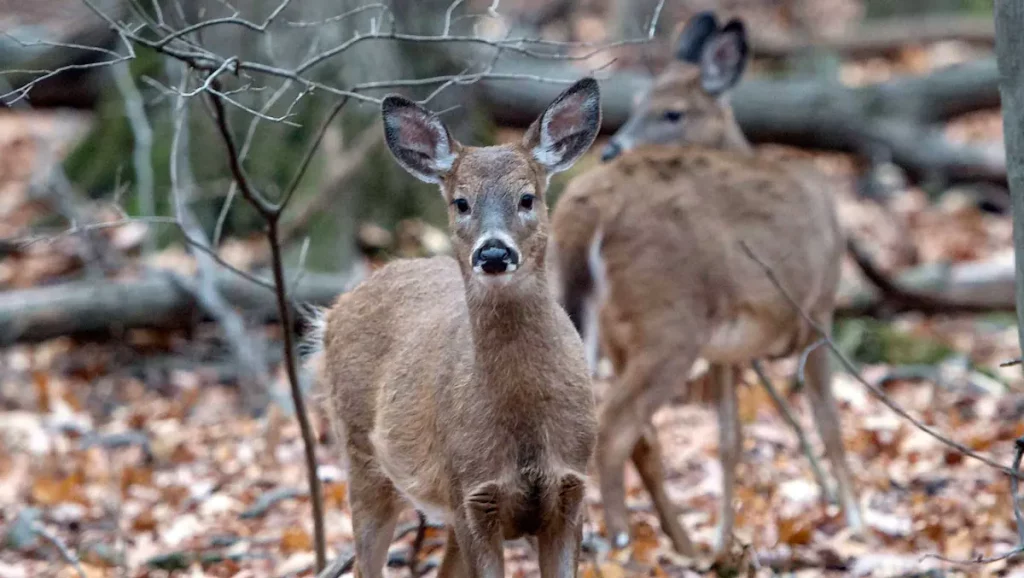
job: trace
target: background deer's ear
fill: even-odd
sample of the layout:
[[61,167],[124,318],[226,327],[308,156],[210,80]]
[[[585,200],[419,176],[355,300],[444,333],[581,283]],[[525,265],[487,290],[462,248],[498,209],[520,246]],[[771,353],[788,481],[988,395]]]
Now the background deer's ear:
[[713,12],[705,11],[694,15],[687,23],[677,38],[675,52],[676,59],[699,65],[705,44],[718,30],[719,25]]
[[744,25],[741,21],[734,19],[729,21],[723,29],[705,43],[700,59],[701,81],[702,87],[709,95],[718,96],[732,88],[738,82],[742,75],[749,58],[749,49]]
[[424,182],[439,183],[451,169],[455,161],[458,143],[453,140],[444,124],[434,114],[417,104],[403,97],[395,95],[387,95],[382,102],[382,111],[386,143],[397,162],[408,172]]
[[578,81],[556,98],[529,128],[523,138],[522,145],[531,153],[535,160],[551,174],[566,170],[582,156],[595,140],[601,125],[600,94],[596,79],[588,77]]

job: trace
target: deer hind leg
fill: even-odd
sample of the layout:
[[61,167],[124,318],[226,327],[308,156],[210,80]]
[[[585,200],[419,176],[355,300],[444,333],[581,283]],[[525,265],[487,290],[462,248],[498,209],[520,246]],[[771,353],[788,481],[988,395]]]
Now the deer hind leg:
[[695,556],[696,552],[687,532],[679,520],[677,507],[670,500],[665,490],[662,454],[655,429],[649,425],[634,447],[632,455],[632,460],[651,498],[662,529],[669,537],[675,551],[686,556]]
[[697,345],[669,346],[663,343],[659,349],[670,353],[662,358],[643,356],[630,360],[619,382],[614,386],[602,408],[596,455],[596,460],[607,529],[614,546],[618,548],[626,547],[630,540],[624,476],[625,463],[650,422],[653,413],[673,396],[676,388],[682,384],[699,351]]
[[350,502],[355,543],[355,578],[381,578],[398,517],[401,510],[401,500],[390,480],[379,474],[376,468],[365,463],[366,467],[350,469]]
[[454,528],[449,526],[447,533],[445,548],[442,559],[436,574],[437,578],[461,578],[467,575],[463,562],[462,555]]
[[816,348],[808,354],[805,370],[805,383],[813,415],[834,475],[837,482],[837,492],[840,504],[844,511],[847,524],[850,528],[859,531],[864,527],[858,500],[842,439],[840,418],[836,403],[831,390],[831,370],[828,357],[829,349],[823,345]]
[[566,473],[558,481],[555,494],[549,502],[550,511],[546,518],[544,525],[537,537],[537,545],[541,578],[573,578],[577,576],[582,538],[582,514],[585,485],[583,477],[574,473]]
[[467,576],[471,578],[504,578],[503,538],[501,523],[501,513],[503,502],[506,498],[505,493],[497,482],[486,482],[472,489],[464,498],[460,510],[456,512],[454,523],[455,537],[461,552]]
[[722,470],[722,498],[720,514],[715,543],[715,551],[719,553],[727,551],[731,544],[735,522],[735,513],[733,504],[737,465],[740,459],[742,450],[742,438],[738,412],[738,406],[735,383],[735,367],[727,365],[713,365],[711,369],[713,385],[717,399],[719,439],[719,452]]

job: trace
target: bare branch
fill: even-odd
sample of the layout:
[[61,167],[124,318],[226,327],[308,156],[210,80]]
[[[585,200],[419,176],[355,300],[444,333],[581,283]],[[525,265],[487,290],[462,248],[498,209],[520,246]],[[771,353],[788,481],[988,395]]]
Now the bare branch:
[[189,110],[184,92],[188,79],[188,70],[182,64],[180,94],[173,110],[174,124],[170,155],[170,177],[176,217],[184,234],[196,241],[193,247],[202,246],[211,248],[208,252],[199,251],[194,253],[197,265],[197,282],[193,284],[182,279],[183,283],[212,318],[218,322],[232,351],[240,373],[244,378],[241,382],[248,407],[254,410],[264,406],[270,390],[270,381],[266,371],[265,346],[257,333],[248,332],[241,314],[235,311],[217,288],[215,262],[210,256],[215,250],[206,240],[204,232],[188,205],[190,193],[194,186],[190,163],[188,131]]
[[760,360],[753,360],[752,365],[753,369],[763,385],[783,419],[795,433],[802,451],[808,459],[815,480],[821,489],[823,499],[829,501],[834,499],[820,463],[805,433],[793,413],[792,409],[771,381]]
[[77,556],[58,536],[46,529],[44,525],[39,522],[32,523],[32,529],[34,533],[43,538],[57,549],[64,560],[74,568],[80,578],[88,578]]
[[336,23],[363,12],[376,9],[381,11],[381,15],[390,14],[390,9],[387,5],[380,3],[375,3],[358,7],[320,21],[289,21],[288,24],[294,27],[318,27],[323,25]]
[[205,28],[220,25],[234,25],[241,26],[250,30],[258,32],[265,32],[267,28],[291,2],[291,0],[283,0],[261,24],[256,24],[241,18],[237,18],[237,10],[236,16],[230,17],[213,19],[200,22],[186,27],[166,36],[160,40],[154,48],[159,48],[164,46],[177,39]]
[[[154,215],[156,211],[154,192],[154,180],[152,160],[153,133],[147,118],[142,98],[136,86],[127,63],[119,63],[113,67],[113,75],[117,86],[122,95],[125,111],[134,136],[133,159],[136,181],[136,187],[140,212],[145,215]],[[144,242],[145,251],[150,254],[155,248],[155,239],[151,236],[147,236]]]
[[297,370],[292,325],[291,309],[288,299],[278,227],[281,214],[287,205],[283,203],[273,206],[252,187],[246,174],[241,167],[234,139],[228,126],[224,106],[219,95],[210,92],[209,99],[213,108],[215,120],[227,153],[232,175],[242,195],[261,215],[267,223],[267,239],[270,245],[275,290],[280,318],[284,328],[283,335],[286,370],[293,402],[303,441],[313,516],[317,572],[321,571],[326,565],[326,545],[322,496],[315,450],[316,442],[306,409]]

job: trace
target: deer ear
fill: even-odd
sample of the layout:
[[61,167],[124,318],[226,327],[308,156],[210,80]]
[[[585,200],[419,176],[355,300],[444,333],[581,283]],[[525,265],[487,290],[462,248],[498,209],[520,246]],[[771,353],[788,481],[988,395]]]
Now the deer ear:
[[699,65],[705,43],[717,32],[719,25],[714,13],[710,11],[705,11],[694,15],[687,23],[680,33],[676,42],[675,55],[676,59]]
[[556,98],[529,128],[523,138],[522,144],[531,153],[535,160],[547,170],[549,175],[566,170],[590,147],[597,135],[601,124],[600,95],[597,81],[589,76],[578,81]]
[[741,21],[733,19],[728,22],[719,33],[705,43],[700,59],[701,83],[704,91],[713,96],[719,95],[732,88],[739,80],[749,59],[749,49],[744,25]]
[[396,160],[408,173],[425,182],[439,183],[452,167],[455,161],[458,144],[451,137],[446,127],[434,114],[417,104],[403,97],[395,95],[387,95],[382,102],[382,113],[384,124],[385,141]]

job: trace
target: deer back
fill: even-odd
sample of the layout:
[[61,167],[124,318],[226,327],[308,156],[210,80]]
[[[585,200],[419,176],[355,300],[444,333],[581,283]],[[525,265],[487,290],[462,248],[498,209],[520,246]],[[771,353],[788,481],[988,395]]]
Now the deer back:
[[[754,157],[736,123],[726,96],[743,71],[747,50],[743,25],[734,20],[720,29],[711,17],[692,19],[680,35],[675,60],[638,101],[629,120],[604,148],[603,164],[570,182],[552,217],[553,244],[560,282],[557,293],[580,330],[588,323],[584,318],[597,313],[580,307],[596,284],[607,285],[601,332],[641,348],[665,341],[663,333],[682,324],[705,344],[708,358],[741,359],[752,353],[781,354],[807,338],[792,308],[757,265],[742,249],[741,242],[748,244],[777,274],[808,310],[831,310],[839,268],[842,244],[831,197],[818,189],[809,188],[781,165]],[[591,275],[593,246],[599,240],[604,281]]]

